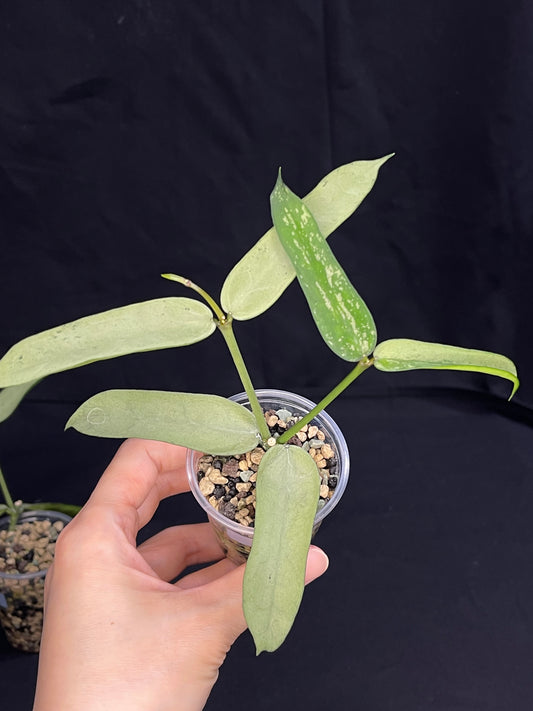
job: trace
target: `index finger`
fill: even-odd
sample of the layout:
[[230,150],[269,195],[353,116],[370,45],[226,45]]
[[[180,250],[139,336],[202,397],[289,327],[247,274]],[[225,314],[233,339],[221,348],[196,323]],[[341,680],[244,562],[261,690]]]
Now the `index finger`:
[[130,439],[123,443],[108,466],[88,501],[87,506],[102,505],[120,509],[122,515],[126,514],[135,529],[134,534],[150,520],[161,500],[169,496],[189,490],[185,464],[187,449],[179,446],[157,441],[136,439]]

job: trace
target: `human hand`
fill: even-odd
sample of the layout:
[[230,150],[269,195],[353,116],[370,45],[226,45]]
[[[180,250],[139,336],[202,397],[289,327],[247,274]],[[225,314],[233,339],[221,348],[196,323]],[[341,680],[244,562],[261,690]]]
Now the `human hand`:
[[[45,616],[34,711],[110,710],[115,711],[197,711],[203,708],[226,655],[236,637],[247,628],[242,611],[242,580],[244,568],[225,558],[209,523],[169,527],[137,547],[136,534],[151,519],[161,499],[188,490],[184,448],[155,441],[128,440],[121,446],[83,509],[61,534],[56,545],[55,561],[47,575],[45,594]],[[313,580],[326,570],[328,561],[321,549],[311,546],[305,581]],[[170,584],[188,565],[219,561]]]

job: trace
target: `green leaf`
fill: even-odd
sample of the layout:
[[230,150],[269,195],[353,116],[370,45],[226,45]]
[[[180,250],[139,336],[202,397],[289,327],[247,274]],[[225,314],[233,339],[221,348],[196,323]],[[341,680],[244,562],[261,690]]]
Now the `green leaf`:
[[59,372],[82,366],[92,362],[113,358],[127,354],[193,344],[209,336],[215,328],[212,313],[207,306],[196,300],[182,297],[157,299],[121,307],[89,316],[31,336],[14,345],[0,361],[0,387],[23,384]]
[[255,642],[257,654],[263,651],[273,651],[281,645],[290,630],[298,610],[303,595],[306,563],[318,501],[320,480],[316,465],[308,453],[294,445],[277,445],[266,452],[259,467],[256,492],[256,514],[252,549],[246,565],[243,586],[243,607],[246,620]]
[[23,511],[33,511],[37,510],[52,511],[63,513],[73,518],[80,511],[82,507],[78,505],[55,502],[40,502],[36,503],[30,504],[23,503]]
[[85,401],[70,418],[66,427],[72,427],[85,434],[101,437],[116,438],[139,438],[163,441],[188,447],[199,451],[227,455],[245,452],[256,447],[260,438],[253,415],[248,409],[225,398],[213,395],[141,390],[110,390],[99,393]]
[[280,175],[271,196],[272,217],[280,240],[292,263],[316,324],[326,344],[340,357],[348,361],[356,362],[373,351],[376,343],[376,327],[370,311],[349,280],[320,231],[314,217],[301,199],[292,192],[283,182]]
[[[273,226],[234,267],[225,280],[221,294],[222,307],[237,320],[245,320],[253,318],[266,310],[274,304],[295,277],[295,271],[285,251],[281,245]],[[314,216],[323,235],[327,237],[354,212],[373,187],[380,168],[393,154],[381,158],[367,161],[356,161],[339,167],[328,174],[303,200]]]
[[476,372],[498,376],[506,379],[514,383],[510,399],[512,398],[519,386],[516,367],[510,359],[502,355],[485,351],[468,349],[455,346],[424,342],[407,339],[392,339],[379,343],[374,352],[374,364],[377,369],[388,372],[404,371],[418,369],[446,369]]
[[40,379],[36,379],[19,385],[4,388],[0,393],[0,422],[6,420],[15,410],[28,392],[38,383]]

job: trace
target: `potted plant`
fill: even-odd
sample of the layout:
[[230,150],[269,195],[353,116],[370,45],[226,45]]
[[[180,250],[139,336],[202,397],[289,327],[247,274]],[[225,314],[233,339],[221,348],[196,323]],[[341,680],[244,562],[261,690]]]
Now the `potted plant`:
[[[277,649],[290,629],[303,595],[305,562],[311,537],[325,512],[335,506],[346,480],[348,465],[345,443],[336,426],[326,428],[324,409],[370,366],[390,372],[423,368],[467,370],[505,377],[518,387],[516,368],[510,359],[498,354],[406,339],[393,339],[378,344],[373,316],[329,248],[325,238],[351,215],[372,187],[386,157],[372,161],[360,161],[342,166],[325,177],[302,201],[279,178],[270,199],[274,225],[236,265],[225,280],[219,304],[210,294],[187,278],[171,274],[162,275],[195,291],[206,303],[185,297],[158,299],[97,314],[30,337],[13,346],[0,361],[0,387],[22,387],[47,375],[91,362],[134,352],[191,344],[206,338],[217,329],[223,335],[246,392],[231,400],[208,394],[113,389],[93,396],[78,408],[67,424],[86,434],[105,437],[157,439],[189,447],[190,477],[197,498],[205,504],[227,548],[234,551],[235,535],[243,535],[240,551],[244,553],[252,540],[243,586],[244,612],[258,652]],[[274,400],[286,394],[256,392],[235,337],[233,323],[259,316],[279,298],[295,275],[299,280],[320,333],[334,353],[353,365],[347,376],[315,405],[298,399]],[[218,515],[229,512],[228,524]],[[345,470],[339,487],[339,471]]]
[[[4,503],[0,503],[0,622],[8,640],[14,648],[28,652],[38,652],[42,630],[44,590],[44,578],[53,558],[57,537],[63,528],[79,510],[78,506],[55,503],[27,503],[20,500],[13,500],[4,475],[0,467],[0,490]],[[9,388],[0,392],[0,422],[8,418],[30,387],[24,386],[20,388]]]

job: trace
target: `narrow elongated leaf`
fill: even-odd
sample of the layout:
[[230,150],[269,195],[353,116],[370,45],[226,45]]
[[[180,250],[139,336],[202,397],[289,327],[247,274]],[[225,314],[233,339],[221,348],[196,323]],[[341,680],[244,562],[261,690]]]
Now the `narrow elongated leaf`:
[[[259,315],[274,304],[295,277],[295,271],[285,251],[280,244],[274,226],[244,256],[230,272],[224,283],[221,294],[221,303],[224,310],[238,320],[247,320]],[[339,167],[328,174],[303,200],[314,215],[322,233],[326,238],[354,212],[373,187],[380,168],[393,154],[375,160],[357,161]]]
[[0,392],[0,422],[4,421],[13,413],[25,396],[40,380],[36,379],[29,382],[18,385],[5,388]]
[[244,452],[256,447],[260,438],[253,414],[245,407],[219,396],[161,391],[131,390],[108,390],[89,398],[73,413],[66,426],[88,435],[111,438],[138,438],[162,441],[180,445],[200,451],[228,455]]
[[341,358],[354,362],[371,353],[376,343],[376,327],[370,311],[353,286],[322,235],[313,215],[301,199],[288,188],[279,177],[271,197],[272,217],[280,240],[295,269],[298,280],[307,300],[316,324],[326,344]]
[[0,361],[0,387],[19,385],[51,374],[78,367],[96,361],[113,358],[127,354],[192,344],[209,336],[215,328],[212,313],[207,306],[196,300],[183,297],[169,297],[134,304],[95,314],[31,336],[14,345]]
[[292,626],[303,595],[306,562],[319,495],[319,477],[315,463],[307,452],[294,445],[276,445],[266,453],[261,462],[258,472],[256,494],[257,500],[253,544],[246,567],[243,586],[243,607],[246,620],[255,642],[257,654],[263,651],[273,651],[281,645]]
[[512,382],[513,386],[510,400],[515,393],[519,386],[516,367],[510,359],[502,355],[485,351],[468,349],[455,346],[424,342],[408,339],[392,339],[379,343],[374,352],[374,364],[377,369],[388,372],[403,371],[418,369],[446,369],[476,372],[499,376]]
[[56,502],[38,502],[40,503],[29,504],[23,503],[23,511],[34,511],[39,510],[60,512],[72,517],[73,518],[82,508],[80,505],[68,504]]

